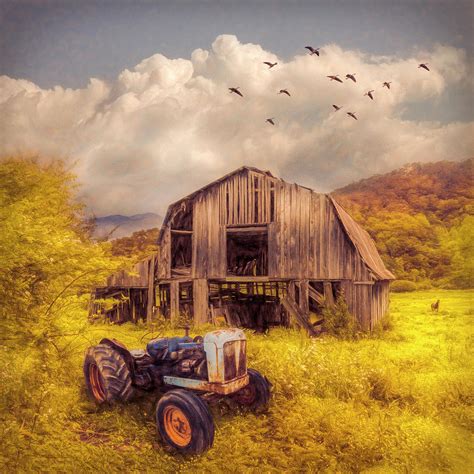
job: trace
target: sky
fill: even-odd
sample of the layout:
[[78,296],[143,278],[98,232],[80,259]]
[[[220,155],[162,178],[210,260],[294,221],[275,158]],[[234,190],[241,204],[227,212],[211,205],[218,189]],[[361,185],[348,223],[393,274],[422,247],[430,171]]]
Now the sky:
[[[95,215],[153,212],[164,213],[169,203],[244,164],[270,170],[277,176],[326,192],[372,174],[386,172],[413,161],[460,160],[473,155],[472,35],[473,3],[461,1],[293,1],[93,2],[0,0],[0,157],[15,154],[37,154],[44,160],[62,158],[81,182],[80,196]],[[310,45],[321,48],[320,56],[310,56],[304,47]],[[228,87],[240,87],[244,98],[229,93]],[[356,72],[357,84],[345,79],[345,74]],[[343,84],[328,80],[331,74],[340,74]],[[279,62],[271,71],[262,63],[267,60]],[[429,64],[429,72],[417,67],[423,61]],[[382,88],[382,81],[392,81],[391,89]],[[292,97],[276,93],[286,87]],[[363,94],[374,89],[374,101]],[[356,112],[357,121],[346,115],[347,111]],[[275,127],[264,120],[275,116]],[[342,105],[342,109],[334,113],[332,104]]]

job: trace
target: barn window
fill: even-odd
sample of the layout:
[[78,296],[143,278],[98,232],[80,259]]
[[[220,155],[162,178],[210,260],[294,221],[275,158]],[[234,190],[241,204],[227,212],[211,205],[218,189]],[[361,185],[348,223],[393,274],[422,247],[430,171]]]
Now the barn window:
[[187,231],[171,230],[171,268],[173,276],[186,275],[190,274],[192,262],[192,231]]
[[254,222],[259,222],[259,207],[260,209],[259,203],[260,193],[258,176],[257,178],[255,175],[254,180]]
[[263,276],[268,274],[268,232],[266,226],[252,226],[250,227],[233,227],[227,229],[227,274],[238,276]]

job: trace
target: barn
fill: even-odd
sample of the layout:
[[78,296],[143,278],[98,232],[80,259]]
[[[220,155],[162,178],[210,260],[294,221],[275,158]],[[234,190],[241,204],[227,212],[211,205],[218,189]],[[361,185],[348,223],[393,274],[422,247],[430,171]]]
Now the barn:
[[[126,299],[128,318],[139,313],[149,319],[157,312],[174,322],[186,317],[198,324],[217,321],[222,318],[232,325],[254,328],[265,328],[275,325],[289,325],[293,319],[311,334],[315,332],[309,315],[320,312],[322,304],[332,304],[338,294],[342,294],[350,310],[366,330],[372,329],[388,310],[390,281],[395,277],[385,267],[372,239],[330,195],[320,194],[306,187],[286,182],[268,172],[245,166],[209,184],[169,206],[159,236],[159,252],[138,265],[134,273],[139,275],[134,282],[125,274],[112,276],[105,287],[97,288],[95,294],[99,297],[136,292],[133,298]],[[117,310],[113,318],[120,321],[121,317]]]

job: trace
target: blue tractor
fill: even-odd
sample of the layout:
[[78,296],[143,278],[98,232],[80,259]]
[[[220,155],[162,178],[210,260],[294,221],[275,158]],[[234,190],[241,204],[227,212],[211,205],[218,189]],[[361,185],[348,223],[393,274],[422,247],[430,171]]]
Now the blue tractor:
[[240,405],[256,411],[265,409],[269,404],[271,383],[256,370],[247,368],[246,351],[246,337],[242,330],[234,328],[218,330],[191,338],[187,327],[185,337],[160,338],[152,340],[148,343],[145,350],[129,350],[121,343],[113,339],[102,339],[98,345],[89,348],[86,352],[84,367],[86,389],[90,398],[98,404],[110,404],[130,401],[145,391],[160,390],[165,394],[159,399],[156,410],[157,431],[164,444],[178,452],[192,454],[202,453],[212,446],[214,435],[214,424],[208,404],[227,396]]

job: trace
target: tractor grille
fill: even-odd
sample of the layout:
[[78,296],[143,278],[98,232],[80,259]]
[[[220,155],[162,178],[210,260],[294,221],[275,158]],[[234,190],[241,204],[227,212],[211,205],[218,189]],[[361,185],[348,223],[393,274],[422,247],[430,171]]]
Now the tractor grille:
[[224,355],[225,373],[224,377],[225,381],[229,381],[233,379],[238,378],[245,375],[247,371],[246,362],[246,340],[238,340],[225,343],[224,346]]

